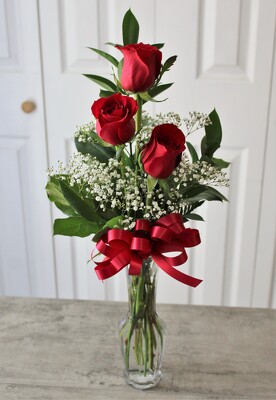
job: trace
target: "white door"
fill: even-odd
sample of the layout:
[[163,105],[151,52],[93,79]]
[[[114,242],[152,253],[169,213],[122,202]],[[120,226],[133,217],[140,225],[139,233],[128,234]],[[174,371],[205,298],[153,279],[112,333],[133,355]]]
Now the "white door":
[[[77,125],[85,124],[91,120],[91,113],[90,109],[92,102],[98,98],[99,88],[80,74],[89,73],[108,76],[111,72],[107,63],[90,51],[86,47],[102,48],[105,42],[121,40],[121,24],[123,15],[129,7],[129,3],[124,1],[88,0],[55,0],[50,2],[46,0],[39,0],[44,75],[49,153],[50,165],[57,165],[57,160],[67,160],[74,149],[73,135]],[[58,294],[62,297],[69,297],[100,299],[126,299],[125,274],[121,273],[103,284],[98,280],[91,264],[86,264],[94,244],[89,239],[84,239],[55,236]],[[154,2],[139,1],[138,12],[139,20],[144,19],[144,9],[149,11],[149,21],[154,15]],[[144,20],[141,39],[154,42],[154,28]],[[58,210],[53,209],[53,214],[55,218],[63,216]]]
[[[51,220],[50,209],[44,189],[47,164],[46,153],[45,121],[43,99],[40,58],[37,4],[35,0],[0,0],[0,133],[0,295],[45,296],[56,296],[54,265],[53,260],[53,247],[51,235]],[[33,104],[36,108],[32,112],[26,113],[20,108],[23,102],[26,111],[31,111]]]
[[[197,110],[208,113],[216,106],[221,118],[224,134],[221,156],[232,161],[230,174],[231,188],[227,194],[230,200],[229,204],[210,204],[203,209],[207,222],[199,224],[203,243],[192,250],[189,263],[184,266],[184,270],[205,281],[196,289],[189,289],[160,272],[159,301],[168,302],[250,306],[254,297],[254,305],[267,303],[262,294],[258,304],[253,292],[256,288],[255,280],[259,273],[256,254],[260,205],[270,92],[276,4],[275,0],[205,0],[197,1],[183,0],[159,1],[69,0],[39,0],[49,149],[50,163],[57,164],[57,160],[67,160],[73,148],[72,138],[76,125],[86,123],[91,119],[90,105],[98,96],[98,88],[80,75],[84,72],[109,76],[110,71],[102,60],[84,48],[88,46],[105,49],[104,42],[120,42],[122,17],[130,6],[140,22],[141,41],[150,43],[165,42],[164,57],[178,53],[178,60],[166,78],[176,84],[168,91],[169,101],[150,107],[158,111],[175,111],[184,116],[190,111]],[[59,295],[67,297],[125,299],[126,291],[123,282],[125,278],[123,273],[102,285],[93,274],[92,266],[85,266],[91,247],[90,241],[56,237],[57,279]],[[268,281],[273,278],[272,268],[268,267],[265,272]],[[54,216],[60,215],[55,209]]]
[[[189,110],[202,110],[207,112],[215,106],[221,118],[224,135],[220,155],[232,162],[230,173],[231,184],[228,196],[230,203],[226,205],[209,203],[205,210],[207,223],[198,225],[202,238],[201,250],[193,249],[190,266],[191,272],[196,276],[205,280],[196,290],[188,289],[184,299],[193,303],[244,306],[250,306],[254,297],[253,290],[258,286],[253,284],[258,272],[256,268],[261,267],[263,276],[270,276],[270,281],[265,289],[267,301],[270,293],[270,283],[273,278],[272,264],[256,265],[258,232],[262,190],[265,148],[267,137],[270,94],[276,15],[276,0],[261,1],[257,0],[203,0],[198,2],[184,1],[162,2],[162,7],[156,8],[156,36],[160,42],[166,41],[168,52],[180,55],[174,70],[173,81],[177,83],[171,89],[169,102],[158,105],[157,110],[164,110],[169,108],[184,114]],[[174,293],[173,300],[181,297],[183,289],[177,284],[167,281],[163,288],[163,293]],[[173,4],[177,5],[172,17],[175,29],[167,29],[166,22],[171,13]],[[254,305],[264,305],[264,301],[260,298]],[[264,251],[271,252],[269,245]],[[273,220],[269,224],[276,224]]]

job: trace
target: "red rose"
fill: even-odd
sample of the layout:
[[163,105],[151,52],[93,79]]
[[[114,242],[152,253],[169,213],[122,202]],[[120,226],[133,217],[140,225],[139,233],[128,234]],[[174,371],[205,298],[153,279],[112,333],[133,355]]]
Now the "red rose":
[[153,129],[150,140],[144,148],[142,152],[142,161],[145,172],[155,178],[167,179],[179,164],[181,159],[182,153],[185,148],[185,137],[182,131],[174,124],[164,124],[157,126]]
[[161,66],[162,53],[160,51],[157,47],[146,44],[140,43],[138,44],[131,44],[124,46],[115,46],[120,50],[121,50],[124,56],[124,60],[122,69],[121,82],[123,89],[134,93],[147,91],[153,84],[157,78],[160,72]]
[[96,125],[96,130],[98,134],[104,141],[114,145],[118,145],[126,143],[131,139],[135,132],[135,123],[133,117],[136,113],[138,109],[137,103],[132,97],[124,96],[118,93],[106,98],[101,98],[94,102],[91,108],[93,114],[97,120]]

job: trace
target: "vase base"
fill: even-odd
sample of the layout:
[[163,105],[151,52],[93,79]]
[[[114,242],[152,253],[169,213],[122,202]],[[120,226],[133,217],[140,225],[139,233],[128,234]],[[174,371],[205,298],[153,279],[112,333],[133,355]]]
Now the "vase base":
[[155,387],[162,377],[161,371],[159,370],[154,373],[152,371],[148,371],[145,376],[145,374],[144,373],[137,369],[137,370],[133,369],[126,372],[125,373],[125,378],[127,383],[137,389],[143,390],[148,389]]

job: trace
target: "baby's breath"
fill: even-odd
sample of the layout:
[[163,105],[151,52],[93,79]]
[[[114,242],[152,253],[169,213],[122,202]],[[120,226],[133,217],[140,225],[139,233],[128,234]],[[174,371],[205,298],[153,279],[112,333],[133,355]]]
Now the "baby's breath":
[[214,166],[205,161],[198,161],[194,163],[190,162],[188,156],[184,153],[181,161],[179,165],[175,170],[172,175],[175,176],[174,181],[179,183],[181,185],[187,186],[187,184],[192,182],[197,183],[202,185],[221,186],[229,187],[229,180],[226,173]]
[[93,142],[93,140],[91,136],[91,134],[95,132],[95,125],[94,121],[92,121],[89,123],[76,128],[77,129],[74,135],[74,136],[78,142],[82,142],[84,143],[89,142]]
[[184,118],[183,120],[185,124],[187,132],[188,135],[193,132],[204,127],[212,124],[212,123],[208,115],[200,112],[192,111],[194,112],[189,112],[189,116],[188,118]]
[[[48,172],[49,176],[56,176],[59,180],[64,180],[76,190],[82,198],[90,200],[96,204],[96,208],[104,212],[112,210],[118,215],[122,215],[121,225],[123,229],[131,230],[135,227],[135,223],[138,218],[146,218],[153,222],[165,215],[172,212],[186,213],[187,205],[182,195],[184,189],[193,184],[220,186],[229,186],[229,181],[225,173],[205,161],[198,161],[193,163],[184,151],[182,160],[169,179],[171,183],[169,191],[164,191],[161,184],[157,184],[151,193],[147,193],[147,175],[142,170],[133,169],[125,164],[123,175],[120,162],[115,158],[110,158],[107,163],[102,163],[90,155],[78,152],[73,154],[67,166],[60,161],[56,171],[51,167]],[[148,142],[152,131],[155,126],[166,123],[171,123],[176,125],[181,129],[182,120],[178,114],[172,112],[165,114],[157,114],[154,118],[145,113],[143,120],[144,124],[136,137],[136,141],[141,148]],[[184,120],[188,133],[212,123],[206,114],[194,112],[189,114],[190,118]],[[95,124],[92,122],[77,128],[75,135],[76,140],[80,142],[95,141]]]

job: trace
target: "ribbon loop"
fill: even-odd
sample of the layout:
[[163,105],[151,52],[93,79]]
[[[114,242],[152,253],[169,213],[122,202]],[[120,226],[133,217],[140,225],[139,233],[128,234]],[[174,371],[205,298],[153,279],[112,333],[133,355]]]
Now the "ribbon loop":
[[170,242],[172,239],[172,235],[173,233],[167,228],[160,226],[156,225],[152,227],[151,237],[152,239],[159,240],[166,242]]
[[139,219],[136,221],[135,230],[136,231],[143,231],[149,233],[150,233],[151,229],[151,226],[150,221],[149,221],[145,219]]
[[[202,281],[181,272],[173,267],[184,264],[188,257],[184,247],[192,247],[200,244],[200,238],[198,230],[185,227],[180,213],[172,213],[162,217],[152,225],[147,219],[137,219],[134,232],[118,229],[111,229],[101,237],[96,246],[97,248],[105,257],[102,262],[94,262],[98,265],[94,268],[99,279],[104,280],[114,275],[129,264],[129,275],[140,275],[143,260],[151,256],[158,266],[170,276],[179,281],[190,286],[195,287]],[[181,253],[174,257],[166,256],[162,253],[179,252]]]

